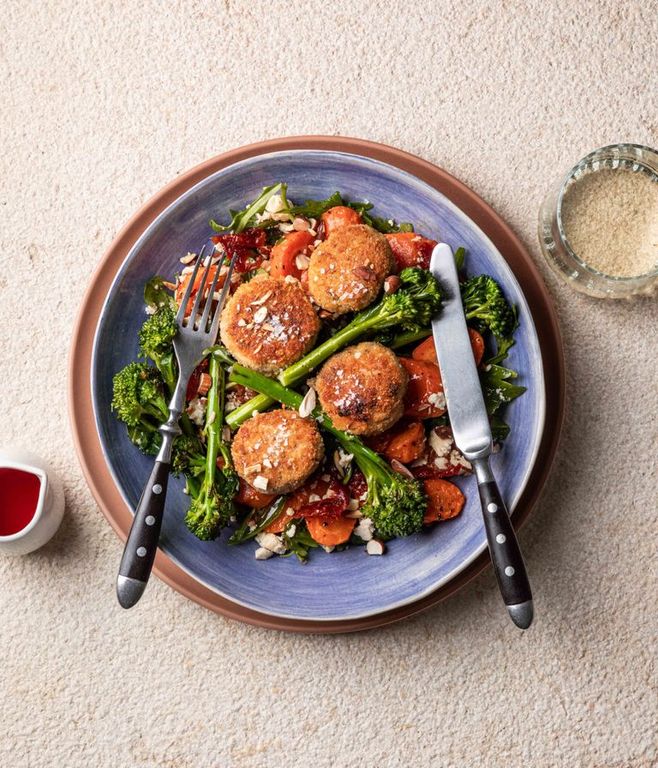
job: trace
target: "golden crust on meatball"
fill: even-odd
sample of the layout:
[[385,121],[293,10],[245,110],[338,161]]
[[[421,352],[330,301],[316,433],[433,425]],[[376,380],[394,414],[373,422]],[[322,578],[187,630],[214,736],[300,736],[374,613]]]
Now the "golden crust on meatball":
[[324,456],[324,445],[316,421],[311,418],[302,418],[296,411],[278,409],[255,415],[241,426],[232,442],[231,451],[234,464],[237,474],[256,490],[273,494],[287,493],[301,486],[318,467]]
[[384,280],[394,270],[394,258],[389,244],[385,236],[365,224],[343,226],[336,230],[312,252],[308,269],[309,291],[314,301],[325,310],[338,314],[363,309],[373,302],[381,292]]
[[223,310],[220,325],[221,340],[236,360],[247,367],[269,375],[274,375],[298,360],[313,347],[320,328],[320,321],[307,295],[298,281],[275,278],[265,275],[260,275],[239,286]]
[[315,386],[321,405],[337,428],[360,435],[376,435],[388,429],[402,416],[404,408],[403,402],[408,382],[408,375],[392,350],[376,342],[364,342],[346,349],[330,358],[323,366],[315,381]]

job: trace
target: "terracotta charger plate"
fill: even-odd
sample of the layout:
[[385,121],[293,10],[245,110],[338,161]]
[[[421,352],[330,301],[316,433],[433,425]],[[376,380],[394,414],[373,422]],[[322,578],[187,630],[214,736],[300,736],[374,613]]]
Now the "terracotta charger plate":
[[[95,331],[105,299],[116,275],[128,253],[143,232],[164,209],[202,179],[239,161],[268,153],[301,149],[311,149],[344,152],[371,158],[402,169],[434,187],[465,213],[490,238],[514,273],[529,305],[539,341],[543,367],[551,375],[545,377],[545,408],[551,417],[546,423],[533,469],[512,516],[517,528],[525,521],[547,478],[559,439],[564,407],[564,365],[559,327],[551,300],[536,267],[518,239],[494,211],[470,189],[441,169],[419,158],[391,147],[361,140],[338,137],[309,136],[284,138],[250,145],[223,154],[209,160],[179,177],[161,191],[142,208],[117,237],[100,263],[83,302],[74,332],[69,371],[69,406],[75,445],[88,484],[103,513],[123,541],[126,537],[133,518],[108,468],[102,449],[94,417],[90,376]],[[488,552],[483,553],[449,582],[414,602],[378,614],[349,619],[320,621],[268,615],[231,601],[203,585],[179,567],[159,550],[153,568],[158,577],[192,600],[228,617],[259,626],[297,632],[340,633],[372,628],[398,621],[433,606],[461,588],[490,563]]]

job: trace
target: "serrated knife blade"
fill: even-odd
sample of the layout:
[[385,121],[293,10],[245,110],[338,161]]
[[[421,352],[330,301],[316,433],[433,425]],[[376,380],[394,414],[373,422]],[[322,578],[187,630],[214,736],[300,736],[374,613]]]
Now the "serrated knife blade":
[[522,629],[529,627],[533,617],[532,595],[524,563],[510,518],[489,464],[489,459],[492,449],[492,436],[478,372],[473,354],[461,297],[459,278],[452,250],[448,244],[440,243],[434,248],[430,263],[430,271],[445,292],[441,311],[432,321],[432,330],[447,406],[448,414],[456,445],[472,464],[477,480],[487,540],[496,576],[505,604],[514,623]]

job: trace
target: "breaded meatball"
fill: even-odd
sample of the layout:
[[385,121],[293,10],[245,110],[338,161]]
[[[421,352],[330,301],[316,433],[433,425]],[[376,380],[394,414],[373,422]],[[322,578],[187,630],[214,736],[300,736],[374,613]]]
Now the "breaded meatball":
[[278,409],[253,416],[240,427],[232,443],[231,449],[234,465],[238,475],[256,490],[274,494],[286,493],[296,489],[316,470],[324,456],[324,446],[316,421],[311,418],[302,418],[296,411]]
[[321,405],[337,428],[360,435],[374,435],[385,431],[402,416],[404,407],[403,401],[407,387],[408,375],[392,350],[376,342],[364,342],[346,349],[330,358],[324,365],[316,378],[315,386]]
[[324,309],[336,314],[340,314],[365,308],[375,300],[381,291],[384,280],[394,269],[394,260],[390,246],[385,236],[366,225],[349,225],[337,229],[312,252],[308,273],[310,293],[315,302]]
[[275,374],[298,360],[313,347],[320,328],[320,321],[300,282],[261,275],[238,287],[222,312],[220,327],[221,340],[238,362],[250,368],[269,375]]

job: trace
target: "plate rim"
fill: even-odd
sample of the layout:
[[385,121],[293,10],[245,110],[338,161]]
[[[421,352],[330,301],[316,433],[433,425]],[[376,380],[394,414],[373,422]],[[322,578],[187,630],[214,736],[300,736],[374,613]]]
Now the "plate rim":
[[[444,193],[403,169],[380,160],[345,151],[305,149],[290,149],[264,153],[243,159],[212,172],[185,190],[150,221],[129,250],[115,274],[102,306],[94,332],[90,370],[90,382],[95,423],[100,440],[99,414],[96,407],[94,393],[96,380],[97,340],[110,303],[116,293],[118,285],[134,256],[166,217],[171,214],[182,201],[193,196],[206,185],[213,183],[216,177],[242,165],[277,157],[296,155],[337,155],[362,161],[398,173],[430,194],[438,195],[450,210],[469,227],[473,228],[502,263],[502,269],[508,272],[507,279],[513,281],[520,295],[520,302],[525,315],[530,318],[533,347],[531,355],[539,360],[539,376],[537,384],[539,406],[535,415],[533,429],[534,437],[530,457],[520,484],[513,498],[509,500],[509,511],[512,516],[527,485],[536,461],[545,427],[546,409],[545,384],[546,379],[537,332],[529,305],[514,272],[507,263],[500,251],[482,229],[448,198]],[[247,609],[258,611],[274,618],[290,620],[309,620],[321,622],[332,622],[364,619],[417,602],[456,578],[487,549],[486,540],[448,573],[414,595],[394,601],[383,607],[342,615],[304,617],[297,614],[255,607],[199,577],[177,557],[163,548],[159,549],[182,570],[202,585],[221,597]],[[131,506],[120,484],[101,440],[101,447],[106,465],[126,507],[131,511]]]
[[[126,508],[122,514],[111,508],[118,491],[106,466],[94,467],[94,459],[102,455],[91,406],[90,376],[78,376],[80,370],[90,373],[91,345],[103,301],[127,254],[151,221],[192,186],[228,166],[247,158],[270,153],[298,149],[314,149],[353,154],[380,161],[406,172],[436,189],[476,225],[499,252],[504,251],[509,255],[504,258],[519,283],[539,338],[543,371],[551,371],[551,377],[544,377],[544,405],[555,416],[543,431],[539,450],[531,474],[534,484],[527,484],[513,519],[517,528],[527,517],[547,479],[557,447],[564,414],[565,371],[561,335],[553,302],[539,271],[519,239],[493,209],[467,186],[439,167],[397,148],[361,139],[327,136],[292,136],[245,145],[209,159],[177,177],[143,205],[116,236],[94,272],[76,320],[69,358],[69,414],[75,447],[86,481],[101,510],[121,539],[125,540],[132,515]],[[159,550],[155,563],[156,575],[185,596],[225,616],[263,627],[302,632],[344,632],[373,628],[409,617],[438,603],[473,579],[490,562],[484,551],[457,576],[429,594],[403,606],[361,618],[337,619],[288,619],[246,608],[217,594],[187,574]]]

